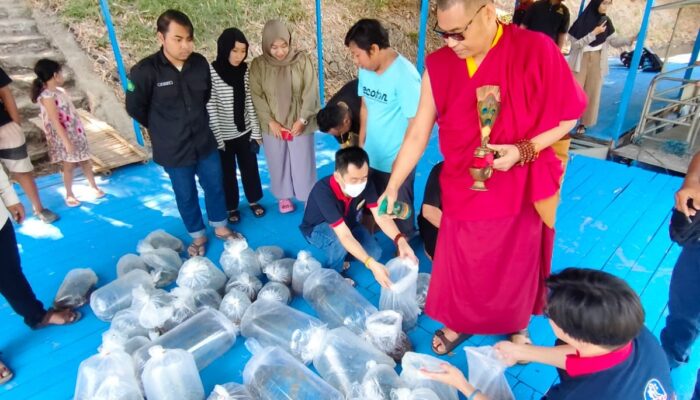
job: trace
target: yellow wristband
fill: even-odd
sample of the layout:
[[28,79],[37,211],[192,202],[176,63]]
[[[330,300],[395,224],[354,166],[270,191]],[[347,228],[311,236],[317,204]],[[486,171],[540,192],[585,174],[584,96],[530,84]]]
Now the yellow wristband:
[[369,269],[369,265],[372,260],[373,262],[373,257],[369,256],[363,263],[367,269],[368,267]]

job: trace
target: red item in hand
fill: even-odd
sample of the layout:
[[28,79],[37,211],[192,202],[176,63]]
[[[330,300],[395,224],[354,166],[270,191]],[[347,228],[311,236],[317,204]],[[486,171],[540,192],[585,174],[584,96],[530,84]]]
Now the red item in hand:
[[281,129],[281,135],[283,140],[287,141],[291,141],[293,140],[293,136],[291,132],[291,131],[285,129]]
[[474,157],[472,165],[475,168],[485,168],[490,165],[492,164],[492,159],[490,163],[487,158],[475,157]]

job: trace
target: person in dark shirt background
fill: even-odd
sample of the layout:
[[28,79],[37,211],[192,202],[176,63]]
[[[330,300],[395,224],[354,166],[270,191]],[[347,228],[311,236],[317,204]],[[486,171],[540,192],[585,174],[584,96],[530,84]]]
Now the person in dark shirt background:
[[432,260],[434,255],[438,232],[442,215],[442,211],[441,192],[439,180],[440,173],[444,162],[440,162],[433,167],[430,173],[426,184],[423,201],[420,214],[418,218],[418,225],[421,238],[423,239],[426,255]]
[[564,48],[570,21],[570,14],[568,8],[563,4],[561,0],[538,0],[529,7],[521,23],[521,27],[534,31],[541,32],[548,36],[557,44],[560,49]]
[[193,36],[194,30],[190,19],[180,11],[166,10],[157,20],[158,39],[162,47],[160,51],[142,60],[132,69],[126,97],[126,109],[131,116],[148,129],[151,137],[154,161],[163,166],[171,180],[177,205],[182,219],[193,241],[188,249],[189,256],[203,256],[206,251],[207,236],[199,203],[195,175],[204,191],[207,216],[217,238],[224,240],[240,236],[227,228],[227,213],[222,182],[222,171],[215,138],[210,128],[206,106],[210,96],[211,86],[209,64],[203,56],[194,52]]
[[359,145],[360,113],[362,100],[358,93],[358,79],[354,79],[345,84],[329,101],[326,106],[319,111],[317,115],[317,119],[318,127],[320,131],[334,136],[342,148]]

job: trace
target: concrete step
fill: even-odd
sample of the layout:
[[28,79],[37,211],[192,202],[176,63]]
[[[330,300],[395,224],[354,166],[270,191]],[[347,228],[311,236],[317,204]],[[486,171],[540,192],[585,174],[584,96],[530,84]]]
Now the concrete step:
[[25,53],[43,52],[52,48],[47,39],[40,37],[26,39],[28,36],[21,36],[18,38],[25,38],[22,40],[16,40],[12,42],[0,43],[0,54],[13,55]]
[[0,35],[4,36],[7,35],[17,35],[38,34],[36,23],[33,19],[29,18],[11,18],[7,19],[0,19]]
[[[26,121],[39,115],[39,106],[31,102],[29,94],[19,97],[14,97],[22,120]],[[76,108],[82,108],[89,109],[89,102],[85,93],[76,89],[69,92],[71,100]]]
[[14,44],[26,41],[39,40],[44,40],[48,41],[45,37],[40,34],[36,33],[37,34],[28,34],[8,35],[0,36],[0,45],[10,44]]
[[27,7],[22,4],[18,4],[15,2],[4,2],[0,2],[0,18],[4,19],[13,18],[31,18],[31,10]]
[[[11,88],[12,92],[16,99],[23,96],[28,96],[29,91],[36,76],[32,68],[34,66],[22,67],[17,67],[13,69],[5,69],[3,65],[3,68],[13,81]],[[65,82],[64,87],[71,92],[75,85],[75,72],[67,66],[62,67],[62,72]]]
[[25,52],[18,54],[12,54],[0,53],[0,65],[10,68],[15,67],[26,67],[28,66],[33,67],[39,59],[48,58],[63,64],[65,63],[65,58],[57,49],[50,48],[43,51],[35,52]]

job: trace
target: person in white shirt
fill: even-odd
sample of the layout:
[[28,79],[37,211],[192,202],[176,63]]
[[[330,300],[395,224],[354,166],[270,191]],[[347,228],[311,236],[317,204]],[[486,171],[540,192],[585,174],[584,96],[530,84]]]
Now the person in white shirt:
[[[22,223],[25,217],[25,211],[4,170],[0,167],[0,220],[0,254],[2,254],[2,263],[0,263],[0,293],[7,301],[15,312],[24,318],[24,322],[32,329],[37,329],[52,325],[66,325],[71,324],[79,320],[81,316],[78,312],[68,309],[59,310],[51,308],[47,311],[43,305],[36,297],[21,268],[20,258],[12,221]],[[0,386],[13,378],[13,374],[9,368],[0,361]]]

